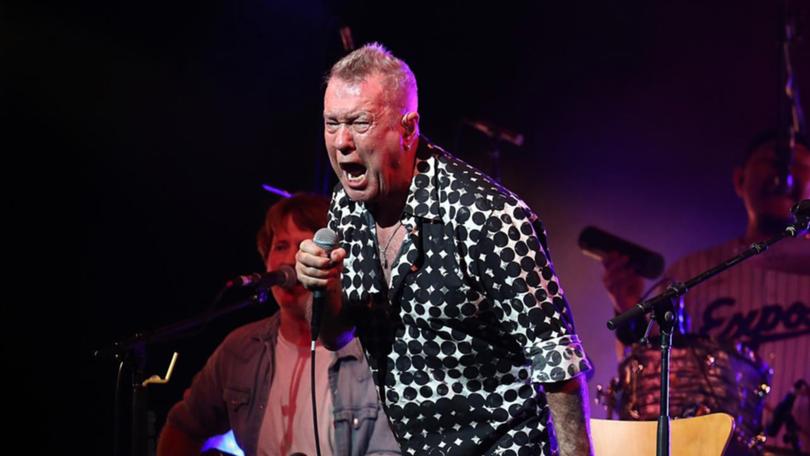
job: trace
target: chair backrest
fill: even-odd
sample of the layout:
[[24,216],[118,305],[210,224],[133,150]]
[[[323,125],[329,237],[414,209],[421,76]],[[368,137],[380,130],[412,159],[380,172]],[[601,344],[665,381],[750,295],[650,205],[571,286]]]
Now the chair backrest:
[[[675,455],[706,456],[720,456],[724,451],[734,427],[734,420],[730,415],[723,413],[714,413],[703,416],[670,420],[671,450],[670,454]],[[590,419],[595,456],[652,456],[656,454],[657,421],[627,421],[596,419]]]

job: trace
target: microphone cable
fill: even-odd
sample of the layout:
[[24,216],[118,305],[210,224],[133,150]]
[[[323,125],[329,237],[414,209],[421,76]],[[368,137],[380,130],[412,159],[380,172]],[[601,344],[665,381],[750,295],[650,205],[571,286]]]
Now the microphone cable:
[[313,336],[311,343],[311,367],[310,371],[311,391],[311,399],[313,420],[316,454],[317,456],[321,456],[320,442],[318,424],[316,398],[315,375],[316,342],[316,336]]

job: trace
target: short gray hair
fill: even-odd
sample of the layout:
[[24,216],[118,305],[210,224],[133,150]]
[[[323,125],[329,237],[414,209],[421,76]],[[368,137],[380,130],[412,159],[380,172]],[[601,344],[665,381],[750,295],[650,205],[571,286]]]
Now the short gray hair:
[[418,93],[416,79],[413,73],[407,64],[395,56],[379,42],[373,42],[353,51],[334,64],[326,78],[327,84],[333,77],[344,81],[354,83],[362,81],[376,73],[381,74],[389,91],[385,98],[389,101],[398,103],[401,108],[417,110],[418,106]]

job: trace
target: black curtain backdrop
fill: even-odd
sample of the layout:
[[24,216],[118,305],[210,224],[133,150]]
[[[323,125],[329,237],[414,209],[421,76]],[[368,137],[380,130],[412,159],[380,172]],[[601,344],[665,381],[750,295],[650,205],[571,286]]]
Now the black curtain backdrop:
[[[39,214],[35,247],[42,249],[38,269],[78,271],[78,284],[55,296],[43,284],[22,306],[28,321],[16,328],[23,336],[5,343],[4,353],[29,348],[39,356],[25,356],[31,373],[16,398],[32,438],[25,440],[34,447],[78,448],[84,454],[112,454],[114,362],[89,360],[90,351],[128,336],[202,313],[228,277],[262,269],[254,239],[265,209],[278,198],[260,187],[265,183],[291,191],[323,191],[336,181],[326,167],[321,127],[323,75],[342,52],[338,27],[350,25],[357,44],[378,40],[410,64],[418,79],[423,133],[466,160],[488,171],[490,142],[461,119],[484,120],[524,134],[524,146],[501,145],[503,181],[538,211],[547,226],[553,258],[595,368],[590,391],[617,373],[612,337],[603,324],[611,315],[609,300],[600,284],[601,266],[578,251],[575,240],[583,227],[591,223],[663,253],[668,261],[742,232],[746,218],[731,186],[731,168],[755,132],[773,126],[777,119],[779,8],[764,1],[678,2],[609,1],[569,2],[395,2],[303,0],[153,1],[80,4],[3,6],[4,52],[7,58],[4,119],[25,123],[16,131],[29,139],[13,151],[59,177],[59,185],[36,170],[25,189],[46,191],[29,210]],[[216,344],[234,327],[267,314],[267,308],[254,308],[213,323],[192,338],[147,346],[147,374],[164,374],[172,350],[181,351],[173,382],[149,389],[156,429]],[[810,53],[807,5],[798,5],[801,38],[793,53],[799,88],[810,96]],[[67,253],[61,232],[75,229]],[[64,387],[64,378],[78,381],[76,387]]]

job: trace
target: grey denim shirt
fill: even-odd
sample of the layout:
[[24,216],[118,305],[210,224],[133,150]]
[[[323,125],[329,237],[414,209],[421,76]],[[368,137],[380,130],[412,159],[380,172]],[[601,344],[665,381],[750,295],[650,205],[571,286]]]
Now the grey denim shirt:
[[[167,422],[194,438],[203,439],[232,430],[236,440],[247,456],[257,454],[258,441],[274,371],[274,351],[279,329],[279,319],[277,315],[240,327],[227,336],[194,379],[190,388],[185,391],[183,400],[174,405],[168,414]],[[381,405],[365,356],[358,340],[354,339],[338,351],[336,360],[330,365],[328,375],[333,402],[335,456],[384,455],[400,455],[401,451]]]

